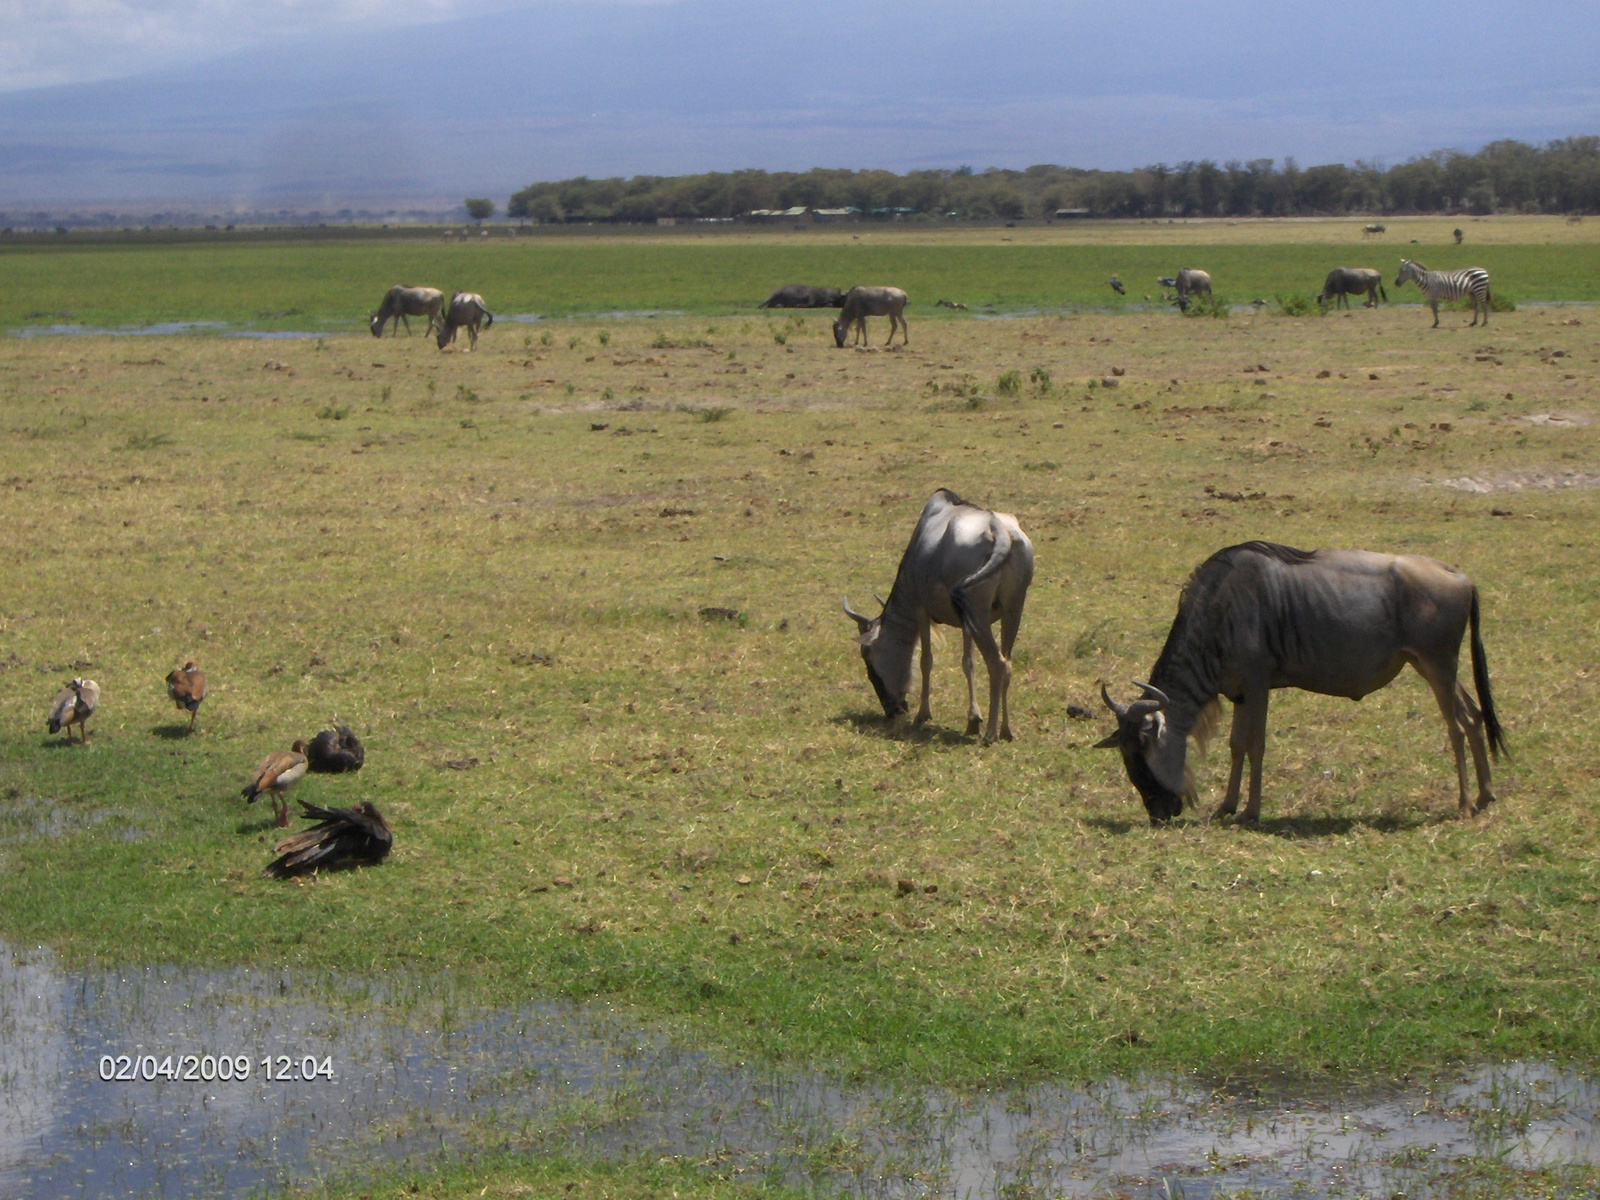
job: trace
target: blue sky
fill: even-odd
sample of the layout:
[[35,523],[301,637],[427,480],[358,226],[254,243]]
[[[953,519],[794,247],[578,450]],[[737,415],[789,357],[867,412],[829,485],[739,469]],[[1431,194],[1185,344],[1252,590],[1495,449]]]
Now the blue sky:
[[1244,0],[971,4],[954,0],[812,4],[793,0],[567,0],[532,4],[505,0],[59,0],[49,6],[0,1],[0,204],[169,200],[256,206],[353,203],[505,194],[534,179],[740,168],[1022,166],[1042,162],[1113,168],[1204,158],[1395,161],[1444,146],[1471,149],[1502,136],[1534,141],[1600,130],[1600,23],[1589,3],[1267,3]]

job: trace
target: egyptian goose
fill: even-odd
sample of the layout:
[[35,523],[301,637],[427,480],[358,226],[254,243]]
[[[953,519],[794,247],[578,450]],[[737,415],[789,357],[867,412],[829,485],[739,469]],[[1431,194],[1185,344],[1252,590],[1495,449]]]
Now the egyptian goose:
[[79,727],[81,740],[87,742],[86,720],[97,710],[100,693],[99,685],[93,680],[73,678],[54,699],[48,718],[48,732],[54,734],[66,727],[69,743],[72,739],[71,727],[75,722]]
[[187,710],[190,715],[189,730],[193,731],[199,708],[207,693],[206,677],[191,659],[181,668],[173,670],[166,678],[167,689],[171,698],[178,707]]
[[350,729],[340,722],[335,729],[326,729],[318,733],[311,741],[306,751],[310,771],[316,773],[340,773],[357,771],[364,765],[364,747]]
[[262,760],[250,784],[243,789],[241,795],[251,804],[264,792],[271,796],[278,827],[288,826],[288,811],[285,793],[303,778],[307,770],[306,743],[297,739],[290,751],[273,752]]
[[359,803],[349,809],[333,809],[316,806],[301,800],[304,818],[319,820],[318,824],[281,840],[274,847],[277,858],[264,869],[263,876],[277,878],[359,864],[376,865],[387,856],[392,846],[392,833],[376,807],[370,803]]

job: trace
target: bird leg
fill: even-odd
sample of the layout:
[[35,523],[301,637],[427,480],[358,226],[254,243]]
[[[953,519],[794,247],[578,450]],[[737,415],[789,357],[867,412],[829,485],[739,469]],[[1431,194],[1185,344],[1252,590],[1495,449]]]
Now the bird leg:
[[188,731],[193,732],[197,718],[197,709],[192,711],[191,712],[191,719]]

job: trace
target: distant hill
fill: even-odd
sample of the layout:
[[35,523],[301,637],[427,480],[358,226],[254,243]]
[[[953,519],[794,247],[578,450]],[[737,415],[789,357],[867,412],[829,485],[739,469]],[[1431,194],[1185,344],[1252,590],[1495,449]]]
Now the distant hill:
[[1147,0],[1115,5],[1035,0],[989,6],[954,0],[824,7],[797,1],[684,0],[676,4],[552,3],[441,24],[278,44],[198,65],[113,82],[0,94],[0,208],[36,201],[196,199],[331,209],[368,198],[503,196],[531,181],[596,176],[873,165],[896,171],[1056,162],[1109,169],[1187,160],[1300,156],[1303,161],[1397,160],[1444,145],[1473,149],[1502,136],[1537,142],[1600,126],[1600,21],[1578,21],[1558,32],[1529,8],[1484,3],[1269,5],[1228,0],[1197,7]]

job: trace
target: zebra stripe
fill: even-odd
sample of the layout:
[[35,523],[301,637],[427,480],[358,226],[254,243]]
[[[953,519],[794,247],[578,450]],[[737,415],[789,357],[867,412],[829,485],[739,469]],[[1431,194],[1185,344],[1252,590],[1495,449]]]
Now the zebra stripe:
[[1482,311],[1484,326],[1488,323],[1490,296],[1490,281],[1487,271],[1477,267],[1465,268],[1452,271],[1430,271],[1418,263],[1402,259],[1400,271],[1395,283],[1397,289],[1409,281],[1415,282],[1422,291],[1434,314],[1434,328],[1439,324],[1438,306],[1441,300],[1455,300],[1470,296],[1474,313],[1471,325],[1477,325],[1480,306]]

